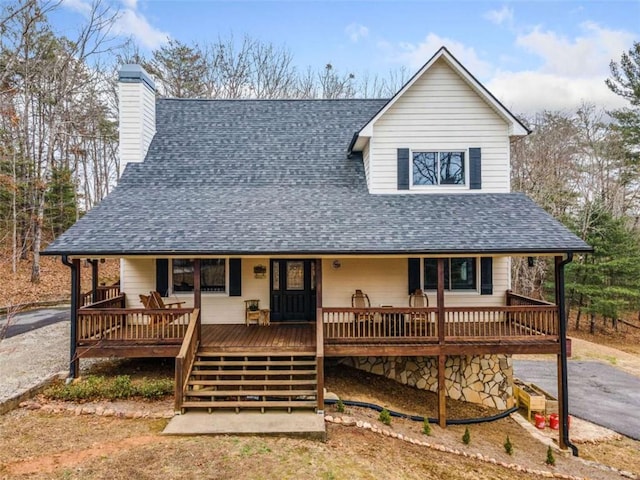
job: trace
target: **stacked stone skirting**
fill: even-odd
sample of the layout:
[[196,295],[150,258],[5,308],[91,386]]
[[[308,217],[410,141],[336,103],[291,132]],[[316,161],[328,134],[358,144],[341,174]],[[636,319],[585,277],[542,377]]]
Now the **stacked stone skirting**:
[[[502,410],[514,406],[513,391],[513,365],[511,355],[447,356],[445,366],[445,385],[446,395],[453,399],[492,407]],[[437,393],[438,361],[437,357],[409,357],[391,356],[389,357],[349,357],[344,359],[342,363],[375,374],[384,376],[406,385]]]

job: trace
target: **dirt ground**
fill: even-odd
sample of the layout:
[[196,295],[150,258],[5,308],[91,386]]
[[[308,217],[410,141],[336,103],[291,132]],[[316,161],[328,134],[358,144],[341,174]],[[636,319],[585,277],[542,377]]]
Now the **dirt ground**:
[[[0,417],[0,479],[27,478],[32,479],[188,479],[197,477],[215,479],[239,478],[326,479],[483,479],[539,478],[533,475],[515,472],[500,466],[411,444],[354,427],[328,425],[328,441],[324,443],[300,439],[251,436],[247,437],[165,437],[160,434],[167,420],[109,418],[92,415],[51,414],[36,410],[19,409]],[[470,426],[471,444],[465,447],[461,440],[465,427],[451,425],[444,430],[433,424],[431,437],[423,436],[421,423],[393,418],[390,430],[456,449],[532,468],[597,479],[620,479],[620,475],[586,465],[580,460],[556,453],[557,467],[545,466],[546,447],[532,437],[510,418],[495,422]],[[436,395],[404,386],[386,379],[344,367],[330,367],[326,376],[327,387],[344,398],[366,400],[408,413],[435,416]],[[626,439],[595,445],[580,445],[583,457],[640,473],[640,444]],[[134,376],[171,375],[169,364],[161,361],[156,370],[152,360],[108,362],[94,368],[93,373],[109,374],[113,370]],[[451,418],[491,415],[492,410],[449,400],[448,408]],[[375,411],[347,407],[347,415],[381,426]],[[507,434],[515,449],[514,456],[506,455],[503,446]],[[140,402],[131,402],[130,408],[140,408]],[[338,415],[333,406],[326,413]]]

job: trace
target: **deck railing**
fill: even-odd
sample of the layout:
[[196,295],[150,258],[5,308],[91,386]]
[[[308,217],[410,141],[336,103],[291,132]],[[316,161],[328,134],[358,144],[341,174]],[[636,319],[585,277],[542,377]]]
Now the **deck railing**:
[[[112,308],[87,308],[78,309],[77,339],[79,344],[87,344],[112,341],[160,344],[167,343],[181,343],[192,318],[198,311],[190,308],[174,309]],[[103,302],[116,301],[116,299],[111,299]]]
[[503,306],[487,307],[446,307],[442,309],[443,319],[439,319],[437,307],[421,308],[321,308],[324,331],[324,337],[327,343],[346,342],[350,343],[378,341],[389,342],[405,341],[409,342],[464,341],[532,339],[543,335],[552,340],[558,339],[558,311],[554,304]]
[[437,326],[437,308],[393,308],[382,307],[378,308],[321,308],[324,326],[324,337],[329,342],[339,339],[353,341],[369,341],[375,339],[404,339],[408,338],[437,339],[438,335]]
[[119,285],[112,285],[108,286],[102,285],[97,287],[95,294],[93,290],[81,294],[81,307],[89,306],[90,305],[94,305],[95,303],[116,298],[125,294],[121,294]]
[[513,293],[510,289],[506,293],[506,306],[527,306],[546,305],[548,306],[553,305],[552,303],[518,294]]
[[197,352],[201,339],[201,322],[198,308],[194,310],[189,322],[180,351],[175,360],[175,411],[181,411],[182,403],[190,372],[196,357]]

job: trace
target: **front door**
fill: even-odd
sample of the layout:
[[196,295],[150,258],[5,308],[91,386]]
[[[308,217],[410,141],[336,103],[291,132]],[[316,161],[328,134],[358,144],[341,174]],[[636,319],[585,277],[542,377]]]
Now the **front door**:
[[315,260],[301,260],[280,259],[271,261],[270,289],[271,293],[270,305],[272,321],[315,321],[316,315],[316,283]]

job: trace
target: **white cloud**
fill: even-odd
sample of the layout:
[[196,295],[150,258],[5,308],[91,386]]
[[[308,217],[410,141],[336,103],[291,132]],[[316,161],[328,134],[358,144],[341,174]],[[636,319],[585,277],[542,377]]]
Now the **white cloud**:
[[152,26],[146,18],[139,12],[130,8],[125,8],[122,11],[114,27],[115,33],[127,36],[133,36],[144,48],[153,49],[157,48],[167,41],[169,34],[158,29]]
[[508,108],[515,113],[534,113],[543,110],[560,110],[571,111],[583,102],[592,103],[599,107],[607,109],[614,109],[625,105],[625,101],[608,90],[604,82],[604,77],[584,78],[575,78],[534,71],[523,71],[521,72],[498,72],[486,85],[489,90]]
[[593,103],[606,109],[615,109],[625,105],[625,101],[608,90],[604,82],[609,74],[609,62],[616,59],[632,45],[633,37],[631,33],[606,29],[593,22],[588,22],[581,25],[581,34],[573,38],[560,35],[553,31],[545,31],[538,27],[526,34],[517,35],[516,45],[527,52],[536,56],[543,62],[538,70],[529,69],[524,71],[496,71],[491,80],[487,82],[487,87],[507,106],[517,112],[531,113],[542,109],[555,110],[569,110],[574,109],[583,102]]
[[490,74],[492,69],[490,64],[480,59],[474,48],[466,46],[462,43],[430,32],[423,41],[417,44],[405,42],[401,42],[395,47],[391,44],[390,53],[391,57],[413,70],[417,70],[425,64],[437,51],[440,47],[444,46],[471,72],[475,75],[482,77]]
[[368,36],[369,32],[368,28],[366,26],[356,23],[350,23],[345,29],[346,34],[348,35],[352,42],[358,42],[359,40]]
[[76,11],[85,15],[90,14],[91,10],[91,2],[84,0],[63,0],[62,5],[68,8]]
[[135,10],[137,7],[137,0],[122,0],[123,5],[128,8]]
[[577,77],[590,77],[596,75],[606,75],[609,70],[609,62],[613,59],[618,59],[622,53],[628,49],[635,37],[629,32],[611,30],[601,27],[592,21],[580,25],[584,35],[569,39],[551,31],[544,31],[538,28],[525,35],[519,35],[516,39],[516,44],[541,58],[544,63],[542,68],[543,72],[547,73]]
[[513,10],[505,5],[499,10],[490,10],[484,14],[484,18],[488,20],[497,25],[500,25],[506,22],[510,23],[513,22]]

